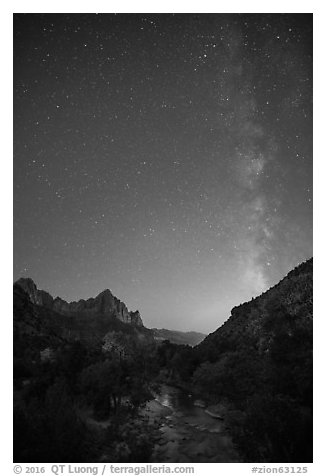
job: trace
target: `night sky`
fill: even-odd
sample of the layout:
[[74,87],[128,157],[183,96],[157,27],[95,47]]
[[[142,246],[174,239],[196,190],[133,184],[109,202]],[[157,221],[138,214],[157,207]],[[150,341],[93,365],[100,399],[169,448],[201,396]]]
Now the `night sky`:
[[132,310],[139,309],[146,326],[211,332],[228,318],[233,307],[265,291],[299,263],[312,256],[312,16],[296,14],[116,14],[15,14],[14,19],[14,278],[30,276],[39,287],[70,301],[94,296],[107,287]]

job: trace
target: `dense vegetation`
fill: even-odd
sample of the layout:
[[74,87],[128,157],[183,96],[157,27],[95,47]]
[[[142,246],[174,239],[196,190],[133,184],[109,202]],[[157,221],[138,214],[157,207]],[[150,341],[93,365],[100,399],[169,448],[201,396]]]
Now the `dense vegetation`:
[[276,286],[252,301],[234,308],[228,321],[196,347],[173,344],[167,341],[157,344],[148,340],[140,341],[117,328],[105,336],[104,342],[69,341],[58,332],[59,325],[51,328],[51,315],[40,319],[41,310],[32,305],[20,289],[15,289],[14,326],[14,460],[29,462],[86,462],[90,461],[145,462],[149,460],[153,446],[153,429],[144,418],[138,418],[141,407],[151,396],[151,392],[159,382],[168,382],[185,388],[209,403],[223,402],[227,409],[226,420],[234,441],[245,461],[268,462],[312,462],[312,259],[294,270]]
[[150,356],[154,354],[153,343],[146,341],[140,345],[132,331],[124,332],[126,325],[117,321],[110,326],[111,330],[102,342],[97,339],[70,340],[62,333],[61,320],[65,318],[53,312],[31,303],[26,293],[18,286],[14,286],[14,461],[35,462],[60,462],[129,461],[147,461],[151,453],[153,444],[152,431],[145,419],[137,418],[140,407],[151,395],[152,382],[157,371]]
[[312,376],[312,262],[311,259],[294,270],[276,286],[261,296],[233,309],[230,319],[220,328],[209,336],[192,351],[188,348],[166,345],[160,349],[161,358],[160,363],[168,369],[168,376],[178,382],[191,382],[192,390],[211,402],[226,402],[228,407],[227,420],[234,439],[245,461],[278,462],[312,462],[312,399],[313,395]]
[[[150,396],[150,383],[153,379],[155,370],[151,365],[152,360],[145,357],[147,353],[154,353],[149,348],[133,354],[133,358],[121,357],[113,352],[104,354],[99,350],[86,348],[80,341],[58,347],[52,359],[34,361],[33,366],[15,365],[14,438],[14,461],[39,462],[97,461],[102,458],[108,461],[146,461],[151,453],[153,441],[151,437],[151,430],[146,422],[137,418],[139,408]],[[107,422],[105,429],[95,425],[98,420]]]

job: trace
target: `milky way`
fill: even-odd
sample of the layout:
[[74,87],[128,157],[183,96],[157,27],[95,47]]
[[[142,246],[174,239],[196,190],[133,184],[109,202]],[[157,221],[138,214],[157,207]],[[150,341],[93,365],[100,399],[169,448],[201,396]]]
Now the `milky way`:
[[300,262],[312,256],[312,15],[292,14],[152,14],[15,14],[14,19],[14,277],[31,276],[40,288],[69,300],[87,298],[109,288],[132,309],[139,309],[146,325],[187,330],[212,331],[228,318],[231,308],[269,288]]

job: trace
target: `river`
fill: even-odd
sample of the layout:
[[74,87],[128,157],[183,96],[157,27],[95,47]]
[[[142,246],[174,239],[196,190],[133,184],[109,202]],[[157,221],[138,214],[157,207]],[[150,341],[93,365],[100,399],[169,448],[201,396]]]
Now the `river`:
[[152,456],[151,462],[205,462],[216,463],[240,461],[231,439],[225,428],[223,420],[210,416],[194,397],[179,389],[166,385],[162,385],[160,390],[145,408],[145,414],[158,430],[158,435]]

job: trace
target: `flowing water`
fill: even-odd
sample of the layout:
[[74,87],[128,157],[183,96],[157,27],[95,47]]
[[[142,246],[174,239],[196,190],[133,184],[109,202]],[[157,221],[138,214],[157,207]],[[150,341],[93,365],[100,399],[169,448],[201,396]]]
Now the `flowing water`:
[[152,422],[158,425],[160,437],[156,443],[151,462],[240,462],[230,437],[225,430],[223,420],[211,417],[194,397],[174,387],[163,385],[155,399],[148,403],[146,413]]

